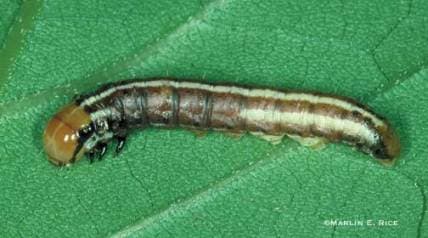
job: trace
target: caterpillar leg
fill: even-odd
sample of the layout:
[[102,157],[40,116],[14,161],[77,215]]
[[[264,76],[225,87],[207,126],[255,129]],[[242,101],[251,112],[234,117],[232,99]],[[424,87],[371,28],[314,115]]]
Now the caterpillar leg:
[[89,151],[87,155],[87,157],[90,163],[92,164],[94,161],[95,155],[95,151]]
[[115,151],[117,155],[118,154],[121,152],[125,145],[126,139],[126,137],[124,136],[117,136],[116,139],[117,139],[117,143]]
[[107,143],[101,143],[97,146],[98,154],[98,160],[102,160],[107,150],[107,145],[108,147]]
[[93,150],[88,152],[88,161],[89,159],[90,163],[94,163],[93,162],[96,156],[99,159],[97,160],[102,160],[107,150],[107,143],[99,143],[98,146],[97,144]]
[[267,141],[273,144],[273,145],[277,145],[277,144],[281,143],[282,140],[285,135],[268,135],[262,132],[250,132],[250,134],[251,134]]
[[295,135],[287,135],[287,136],[296,141],[300,143],[301,145],[312,148],[313,149],[319,150],[325,148],[326,145],[328,141],[324,138],[318,137],[303,137]]

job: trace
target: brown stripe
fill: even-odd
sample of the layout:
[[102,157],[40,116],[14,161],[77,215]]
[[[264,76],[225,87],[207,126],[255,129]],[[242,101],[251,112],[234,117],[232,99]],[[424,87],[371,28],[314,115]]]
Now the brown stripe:
[[139,92],[140,97],[141,113],[142,116],[140,121],[141,125],[144,125],[149,123],[149,119],[147,109],[147,93],[145,89],[146,88],[142,88],[138,90]]
[[173,88],[172,91],[172,96],[171,94],[172,102],[172,118],[170,123],[173,127],[174,126],[178,125],[179,120],[179,116],[180,106],[179,108],[180,100],[180,96],[178,92],[176,91],[179,89]]
[[[266,134],[275,135],[284,134],[281,122],[280,121],[272,123],[273,122],[262,121],[256,120],[252,121],[248,117],[245,123],[247,131],[258,132],[262,132]],[[278,102],[277,99],[267,98],[256,97],[246,98],[246,110],[255,110],[253,109],[259,110],[272,111],[276,110],[281,107],[282,102]]]
[[202,127],[205,128],[209,128],[211,125],[211,117],[212,113],[213,105],[212,95],[211,92],[206,91],[205,94],[204,106],[202,123]]
[[206,96],[206,91],[189,89],[185,88],[177,90],[180,98],[179,111],[178,116],[179,114],[179,125],[190,125],[196,127],[201,127],[204,123],[204,116]]
[[172,87],[151,87],[146,89],[147,95],[147,113],[150,123],[170,125],[170,121],[173,115],[172,108]]
[[240,132],[244,130],[245,121],[244,123],[242,118],[239,116],[240,112],[240,95],[231,94],[223,93],[212,93],[212,100],[213,100],[212,104],[213,106],[211,116],[211,127],[214,129],[225,129],[231,132]]

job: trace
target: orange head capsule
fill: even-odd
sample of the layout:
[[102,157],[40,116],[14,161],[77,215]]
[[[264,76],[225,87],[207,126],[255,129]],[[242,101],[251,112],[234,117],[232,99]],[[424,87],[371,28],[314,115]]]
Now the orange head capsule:
[[44,139],[44,147],[50,161],[57,165],[66,165],[82,158],[85,152],[85,149],[83,145],[79,131],[89,126],[91,122],[91,119],[88,113],[81,107],[74,104],[69,104],[57,113],[49,122],[44,132],[43,141]]

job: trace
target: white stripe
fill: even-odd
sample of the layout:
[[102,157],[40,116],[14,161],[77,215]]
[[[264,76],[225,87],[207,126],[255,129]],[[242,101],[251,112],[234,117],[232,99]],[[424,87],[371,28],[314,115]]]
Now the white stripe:
[[94,121],[95,121],[100,118],[106,118],[112,114],[111,111],[110,107],[105,108],[100,110],[98,110],[90,114],[91,120]]
[[288,93],[266,89],[249,89],[233,86],[218,86],[189,82],[184,82],[165,80],[157,80],[155,81],[147,81],[135,82],[114,87],[107,90],[85,100],[81,104],[81,106],[88,106],[107,97],[116,91],[119,90],[134,88],[157,87],[167,86],[177,88],[177,89],[182,88],[199,89],[217,93],[228,93],[241,95],[247,97],[261,97],[284,100],[298,100],[307,101],[314,104],[319,103],[334,105],[343,109],[350,111],[356,111],[360,113],[365,117],[370,118],[376,126],[383,126],[384,122],[376,116],[360,107],[346,101],[332,97],[315,95],[307,93],[300,93],[286,92]]
[[321,128],[324,128],[333,131],[341,131],[347,135],[363,139],[372,145],[377,143],[378,136],[373,130],[367,127],[367,125],[363,124],[350,120],[346,120],[338,118],[330,117],[322,115],[310,113],[288,112],[283,112],[275,111],[273,114],[272,110],[252,109],[247,110],[243,110],[239,116],[249,121],[269,122],[273,123],[290,124],[300,125],[304,127],[307,127],[315,124]]

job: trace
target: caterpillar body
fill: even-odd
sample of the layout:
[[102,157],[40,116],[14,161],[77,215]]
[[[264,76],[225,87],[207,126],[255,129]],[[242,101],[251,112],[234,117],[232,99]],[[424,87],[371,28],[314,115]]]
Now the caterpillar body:
[[91,161],[96,154],[100,159],[105,154],[107,143],[114,139],[118,141],[115,152],[120,152],[124,145],[126,137],[131,130],[151,126],[171,128],[180,127],[191,129],[221,131],[235,133],[249,132],[277,142],[285,135],[295,138],[302,138],[313,145],[321,141],[344,142],[351,145],[383,162],[390,163],[399,155],[400,149],[399,140],[386,120],[363,105],[349,98],[319,93],[287,91],[207,84],[166,79],[151,79],[147,80],[130,80],[107,84],[94,92],[82,95],[59,111],[49,122],[44,133],[44,147],[50,161],[57,165],[65,165],[70,164],[82,158],[84,154],[88,154]]

